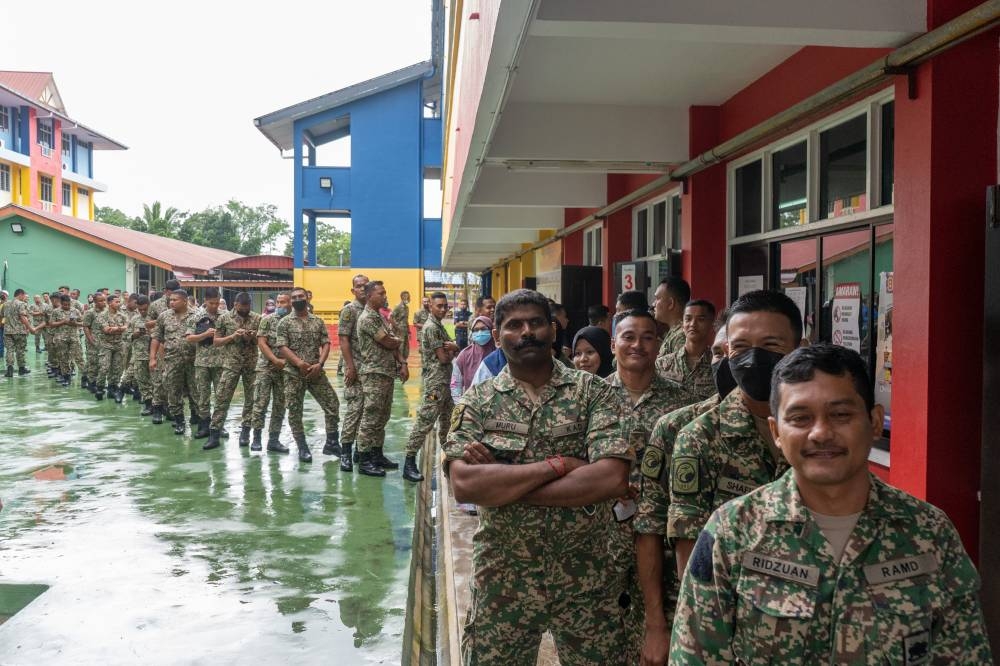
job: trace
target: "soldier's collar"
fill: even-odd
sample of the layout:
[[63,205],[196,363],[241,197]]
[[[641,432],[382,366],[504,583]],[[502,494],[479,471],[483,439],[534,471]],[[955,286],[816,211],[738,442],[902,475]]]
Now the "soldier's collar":
[[[764,491],[766,508],[764,514],[765,520],[769,522],[806,522],[809,518],[809,513],[803,502],[795,481],[794,470],[790,467],[777,481],[769,485]],[[869,473],[870,483],[869,496],[863,511],[873,519],[908,520],[908,514],[900,505],[889,497],[888,486],[873,474]]]
[[[553,372],[547,385],[552,386],[560,386],[574,383],[574,373],[578,371],[568,369],[560,362],[553,360]],[[509,366],[504,366],[494,380],[494,388],[499,391],[504,392],[509,392],[517,388],[518,384],[510,373]]]
[[719,404],[720,436],[725,439],[745,439],[749,433],[759,439],[753,416],[742,400],[741,393],[738,388],[730,392]]

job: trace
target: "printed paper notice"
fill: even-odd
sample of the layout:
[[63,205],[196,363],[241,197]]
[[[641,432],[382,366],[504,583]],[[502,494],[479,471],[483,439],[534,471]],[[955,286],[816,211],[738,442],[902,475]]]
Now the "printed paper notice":
[[756,275],[752,276],[738,276],[738,296],[741,296],[751,291],[760,290],[764,289],[764,276],[760,275]]
[[857,282],[835,284],[832,317],[832,343],[846,347],[860,353],[861,349],[860,330],[860,307],[861,285]]
[[803,323],[803,329],[805,332],[805,316],[807,300],[808,287],[788,287],[784,289],[784,293],[798,306]]

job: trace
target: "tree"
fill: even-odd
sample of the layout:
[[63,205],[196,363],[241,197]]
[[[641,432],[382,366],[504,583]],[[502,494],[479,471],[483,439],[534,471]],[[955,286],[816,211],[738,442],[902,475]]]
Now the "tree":
[[[331,225],[317,221],[317,264],[325,266],[349,266],[351,258],[351,233],[337,229]],[[289,238],[284,250],[284,256],[293,256],[293,243]]]
[[289,228],[288,223],[277,215],[277,207],[271,204],[252,206],[233,199],[223,206],[209,208],[186,217],[180,225],[176,237],[184,241],[248,255],[260,254],[266,249],[271,250],[277,241],[288,234]]
[[116,208],[95,206],[95,221],[131,229],[135,229],[138,223],[137,219],[128,216],[123,212]]
[[169,238],[177,238],[176,228],[187,216],[174,207],[168,207],[164,210],[158,200],[151,205],[143,204],[143,214],[137,221],[140,226],[137,230]]

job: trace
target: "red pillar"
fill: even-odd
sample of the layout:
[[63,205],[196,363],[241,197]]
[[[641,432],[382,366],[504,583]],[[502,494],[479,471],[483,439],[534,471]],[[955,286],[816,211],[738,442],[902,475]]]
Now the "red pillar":
[[[895,220],[893,346],[893,426],[890,483],[941,507],[958,527],[968,552],[977,553],[979,507],[977,497],[980,470],[984,241],[984,189],[997,180],[997,33],[996,29],[941,54],[917,68],[917,99],[908,100],[906,78],[897,81],[895,121]],[[943,2],[928,3],[929,30],[977,2],[949,3],[948,16],[942,16]]]
[[[693,298],[703,298],[712,301],[720,311],[726,306],[726,213],[726,170],[723,164],[705,170],[689,178],[685,192],[682,196],[682,267],[684,279],[691,285]],[[690,108],[689,154],[692,158],[720,143],[720,107],[696,106]]]
[[[632,208],[628,207],[609,216],[604,222],[602,244],[603,286],[604,303],[613,311],[617,294],[615,279],[615,263],[632,260]],[[638,186],[632,184],[628,175],[620,174],[608,174],[607,179],[607,201],[612,202],[628,194]]]

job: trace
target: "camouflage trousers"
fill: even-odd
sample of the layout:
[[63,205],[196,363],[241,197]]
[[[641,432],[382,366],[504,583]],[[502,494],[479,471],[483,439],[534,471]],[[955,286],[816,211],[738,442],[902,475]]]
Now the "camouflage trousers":
[[362,415],[364,402],[362,385],[359,377],[351,386],[345,386],[343,393],[346,407],[343,426],[341,436],[343,442],[352,442],[356,441],[358,431]]
[[92,343],[88,340],[86,343],[86,361],[84,371],[89,379],[95,380],[99,372],[99,364],[100,348],[98,344]]
[[99,390],[103,390],[106,384],[111,385],[116,385],[122,374],[123,368],[123,361],[120,344],[115,344],[111,346],[102,346],[100,350],[99,365],[98,374],[96,380],[96,384]]
[[133,367],[131,362],[132,350],[130,342],[126,340],[123,340],[122,345],[122,364],[124,370],[120,378],[119,385],[124,386],[130,386],[134,381]]
[[139,389],[142,400],[151,400],[152,392],[151,376],[148,364],[148,358],[136,358],[133,354],[130,363],[130,368],[132,376],[132,381]]
[[367,452],[384,446],[385,434],[385,428],[390,416],[394,389],[394,377],[373,373],[367,373],[359,376],[363,394],[363,405],[356,443],[358,452]]
[[184,397],[190,397],[195,406],[198,401],[198,394],[195,382],[195,371],[193,360],[189,356],[163,358],[162,385],[165,392],[169,414],[172,418],[183,417],[184,411]]
[[433,427],[437,422],[440,441],[444,442],[450,427],[450,418],[455,405],[448,385],[442,384],[437,386],[431,385],[424,385],[421,405],[418,410],[416,419],[411,430],[406,447],[406,456],[415,455],[421,448]]
[[407,327],[407,334],[403,337],[402,342],[399,349],[404,360],[409,358],[410,352],[410,345],[409,330]]
[[44,329],[40,332],[34,334],[34,338],[35,348],[36,352],[40,352],[42,349],[41,343],[44,339],[47,345],[47,339],[44,334]]
[[223,370],[222,366],[208,367],[197,366],[194,370],[194,383],[196,387],[197,398],[195,402],[199,418],[203,420],[210,419],[212,415],[211,406],[213,394],[218,405],[218,391]]
[[167,397],[166,387],[164,383],[164,370],[165,360],[162,354],[158,360],[156,368],[150,371],[150,377],[152,388],[152,400],[154,405],[163,405],[168,404]]
[[15,365],[19,368],[26,366],[25,354],[27,347],[27,334],[18,334],[4,333],[3,337],[6,356],[6,365],[11,366]]
[[254,396],[251,423],[253,429],[262,431],[269,402],[271,403],[271,414],[269,428],[269,433],[280,433],[282,423],[285,413],[284,374],[282,370],[268,368],[264,370],[257,370],[254,385]]
[[305,392],[309,392],[324,411],[326,433],[331,434],[337,432],[339,421],[339,400],[326,375],[321,371],[318,376],[311,379],[304,378],[301,374],[286,372],[284,376],[285,402],[291,431],[295,435],[304,433],[303,418],[303,404]]
[[81,374],[85,371],[85,364],[82,344],[78,335],[74,332],[68,341],[68,349],[69,359],[71,366],[75,365],[78,370]]
[[61,338],[53,337],[48,344],[49,356],[49,364],[59,370],[60,374],[68,376],[72,368],[69,350],[70,340],[67,338]]
[[617,594],[604,585],[590,593],[574,593],[572,586],[548,586],[540,584],[533,590],[530,585],[528,590],[478,589],[473,585],[471,603],[462,638],[462,663],[466,666],[535,666],[540,643],[544,630],[552,632],[561,666],[619,666],[623,665],[621,619]]
[[250,427],[253,406],[255,385],[255,371],[251,368],[234,369],[224,368],[217,386],[215,398],[215,409],[212,415],[211,428],[221,429],[226,419],[231,402],[237,386],[242,378],[244,397],[243,407],[241,417],[241,426]]

